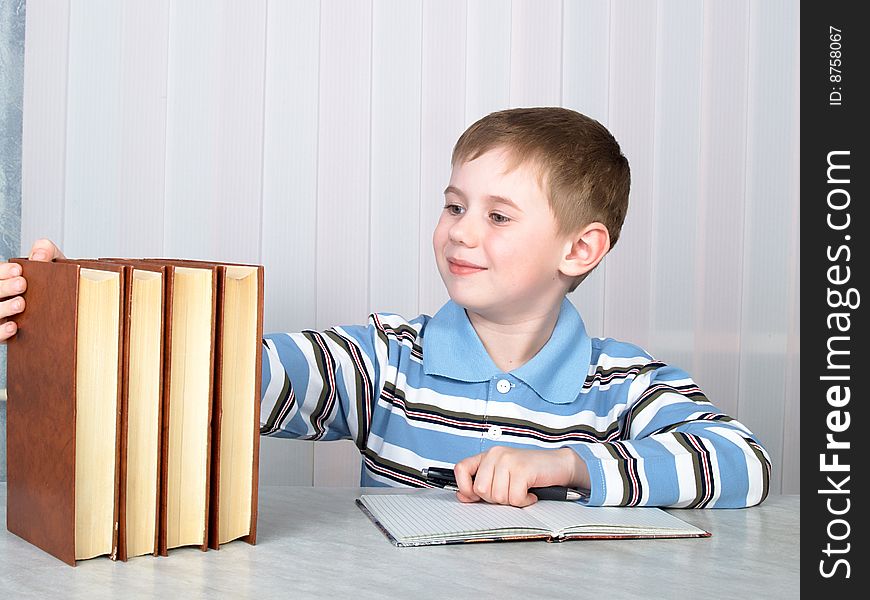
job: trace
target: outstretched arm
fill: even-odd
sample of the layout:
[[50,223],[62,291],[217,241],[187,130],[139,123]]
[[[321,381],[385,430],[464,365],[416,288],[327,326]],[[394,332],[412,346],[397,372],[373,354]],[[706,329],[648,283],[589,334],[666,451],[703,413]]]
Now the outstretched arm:
[[681,370],[652,361],[632,385],[631,399],[620,419],[620,428],[614,440],[599,444],[580,444],[574,447],[589,469],[591,484],[590,504],[603,505],[642,506],[646,505],[694,508],[716,507],[733,508],[751,506],[762,502],[768,494],[771,464],[768,454],[749,429],[713,406],[692,379]]
[[265,435],[313,440],[353,439],[359,448],[363,448],[369,431],[371,410],[379,389],[379,370],[375,354],[376,334],[374,326],[335,327],[322,332],[312,331],[289,334],[268,334],[263,341],[263,377],[261,415],[261,434]]

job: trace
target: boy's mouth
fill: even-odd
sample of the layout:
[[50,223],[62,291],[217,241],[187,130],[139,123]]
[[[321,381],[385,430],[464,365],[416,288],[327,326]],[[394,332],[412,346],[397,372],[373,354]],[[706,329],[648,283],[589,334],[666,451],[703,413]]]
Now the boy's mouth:
[[477,273],[486,270],[486,268],[469,262],[453,258],[448,258],[447,261],[450,272],[455,275],[467,275]]

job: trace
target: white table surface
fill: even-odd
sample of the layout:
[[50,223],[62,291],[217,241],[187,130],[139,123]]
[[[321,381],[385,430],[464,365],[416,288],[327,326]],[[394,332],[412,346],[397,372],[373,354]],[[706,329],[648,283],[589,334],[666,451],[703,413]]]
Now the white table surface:
[[[410,598],[414,600],[433,598],[589,598],[593,596],[616,598],[799,598],[800,496],[771,496],[761,506],[739,510],[712,509],[672,511],[679,517],[714,534],[707,539],[575,541],[554,544],[540,541],[401,548],[394,548],[353,502],[362,493],[384,493],[384,489],[283,487],[262,486],[260,492],[257,546],[237,541],[205,553],[195,548],[176,548],[166,557],[140,556],[123,563],[100,557],[69,566],[5,530],[0,533],[0,598],[159,598],[166,600],[193,598]],[[6,483],[0,484],[4,524],[6,508]]]

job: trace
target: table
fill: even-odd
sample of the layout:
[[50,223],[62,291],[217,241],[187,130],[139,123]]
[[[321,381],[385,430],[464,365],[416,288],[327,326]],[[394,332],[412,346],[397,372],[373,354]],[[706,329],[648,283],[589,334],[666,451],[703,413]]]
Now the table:
[[[261,486],[257,546],[235,541],[204,553],[195,548],[174,548],[167,557],[141,556],[122,564],[101,556],[70,567],[5,530],[0,533],[0,598],[157,598],[173,600],[184,598],[409,598],[417,600],[432,598],[588,598],[593,595],[617,598],[799,598],[799,495],[771,496],[759,507],[737,510],[722,509],[673,511],[677,516],[714,534],[709,539],[575,541],[551,544],[543,541],[394,548],[353,502],[362,493],[384,493],[398,490]],[[0,484],[3,522],[6,510],[6,483]]]

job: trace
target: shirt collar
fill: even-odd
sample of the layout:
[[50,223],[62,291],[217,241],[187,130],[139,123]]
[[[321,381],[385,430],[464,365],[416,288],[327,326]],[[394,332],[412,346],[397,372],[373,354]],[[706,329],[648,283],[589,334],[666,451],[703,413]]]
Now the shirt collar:
[[[591,342],[579,313],[567,299],[563,299],[555,328],[549,340],[533,358],[510,374],[527,384],[544,400],[556,404],[565,404],[574,401],[580,392],[588,371],[591,354]],[[463,308],[451,300],[446,303],[427,324],[423,341],[423,367],[426,375],[436,375],[467,382],[484,382],[502,373],[489,356]]]

